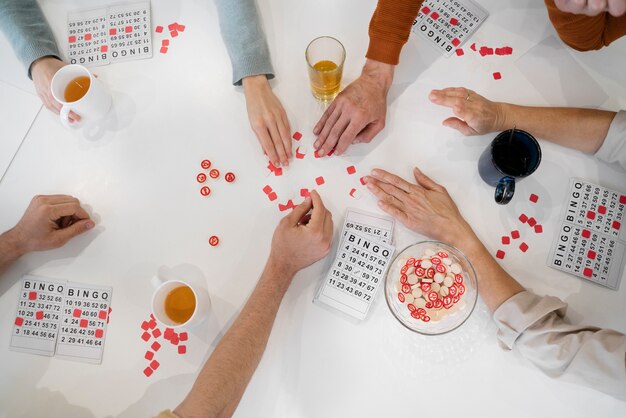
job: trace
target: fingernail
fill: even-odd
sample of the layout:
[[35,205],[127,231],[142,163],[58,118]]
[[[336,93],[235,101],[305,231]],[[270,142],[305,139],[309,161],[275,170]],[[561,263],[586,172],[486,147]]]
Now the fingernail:
[[280,167],[281,163],[278,161],[276,161],[273,163],[275,167]]
[[371,175],[375,177],[378,176],[379,172],[377,169],[373,169],[371,172]]
[[85,223],[85,228],[88,229],[92,229],[95,225],[96,224],[92,221],[89,221]]
[[318,150],[318,154],[321,158],[322,157],[325,155],[325,151],[323,148]]

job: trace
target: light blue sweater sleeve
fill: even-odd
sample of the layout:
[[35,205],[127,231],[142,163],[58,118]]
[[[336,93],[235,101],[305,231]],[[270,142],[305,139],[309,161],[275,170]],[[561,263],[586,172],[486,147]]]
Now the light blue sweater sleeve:
[[264,74],[270,79],[274,77],[274,71],[271,63],[268,45],[260,22],[255,0],[215,0],[218,12],[221,32],[230,57],[233,71],[233,85],[241,85],[244,77]]
[[54,56],[58,58],[60,55],[52,32],[36,0],[0,0],[0,29],[2,29],[12,46],[16,54],[26,68],[30,77],[30,68],[32,63],[39,58],[46,56]]

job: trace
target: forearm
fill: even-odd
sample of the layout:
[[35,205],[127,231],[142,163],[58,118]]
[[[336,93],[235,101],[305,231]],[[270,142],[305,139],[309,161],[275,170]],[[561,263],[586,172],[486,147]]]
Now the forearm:
[[553,142],[560,145],[576,149],[588,153],[595,153],[601,146],[606,136],[612,121],[616,114],[615,112],[591,109],[569,108],[533,107],[521,106],[505,103],[501,103],[505,117],[502,130],[515,127],[526,131],[539,138]]
[[0,275],[13,263],[20,257],[26,253],[26,251],[21,244],[13,229],[0,235]]
[[361,77],[373,82],[387,93],[392,84],[395,70],[395,65],[388,64],[370,59],[367,59],[362,71]]
[[268,340],[276,315],[283,297],[294,275],[283,271],[270,260],[267,265],[255,289],[239,315],[205,364],[189,394],[174,412],[183,418],[196,417],[228,417],[233,414],[261,358]]

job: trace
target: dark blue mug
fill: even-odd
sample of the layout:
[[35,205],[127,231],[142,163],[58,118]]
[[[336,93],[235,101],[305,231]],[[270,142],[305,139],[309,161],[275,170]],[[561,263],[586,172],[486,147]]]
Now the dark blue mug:
[[515,182],[532,174],[538,167],[541,161],[541,149],[538,142],[530,133],[513,128],[502,132],[496,137],[482,154],[479,160],[479,174],[486,183],[495,187],[495,201],[499,204],[508,204],[515,193]]

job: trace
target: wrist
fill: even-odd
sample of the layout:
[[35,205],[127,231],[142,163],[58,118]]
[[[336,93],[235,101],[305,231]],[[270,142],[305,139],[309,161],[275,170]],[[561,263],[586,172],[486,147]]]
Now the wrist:
[[16,226],[0,235],[0,252],[4,258],[10,261],[14,261],[29,252],[26,243],[21,238]]
[[269,87],[269,82],[265,74],[255,75],[244,77],[242,80],[242,85],[245,93],[251,91]]
[[516,124],[516,106],[508,103],[499,102],[495,104],[498,106],[498,116],[499,114],[498,122],[497,131],[503,131],[509,129],[511,129],[518,124]]
[[41,68],[43,68],[47,66],[51,63],[62,62],[60,59],[54,56],[43,56],[33,61],[30,66],[30,70],[31,74],[37,71]]
[[389,90],[392,84],[395,70],[395,65],[389,64],[374,60],[367,59],[362,71],[361,77],[362,77],[374,82],[386,92]]

